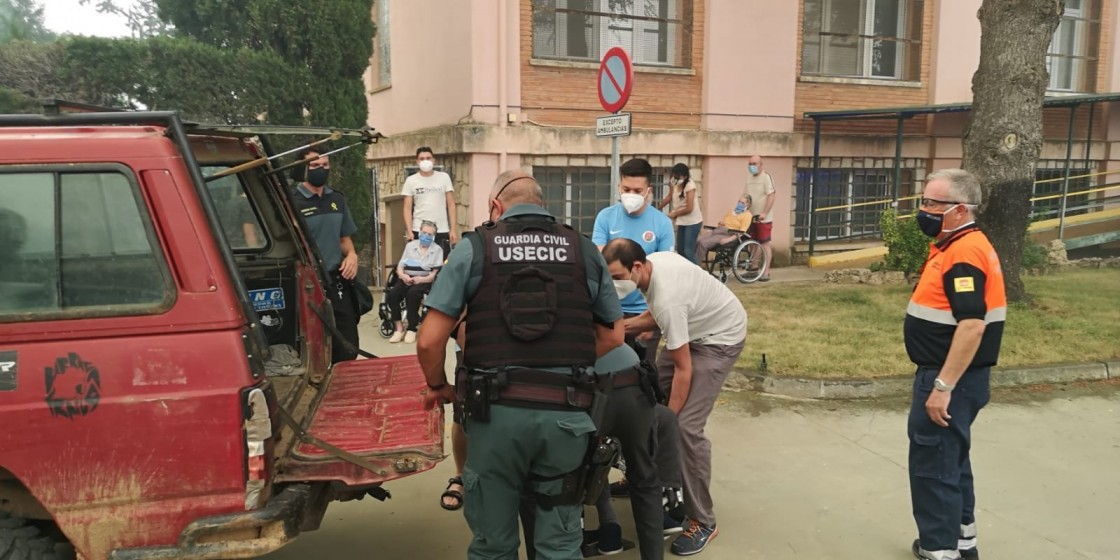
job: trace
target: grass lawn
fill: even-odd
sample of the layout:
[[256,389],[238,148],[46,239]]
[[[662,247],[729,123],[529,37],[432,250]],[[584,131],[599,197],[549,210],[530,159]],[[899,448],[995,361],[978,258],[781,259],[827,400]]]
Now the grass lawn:
[[[736,369],[758,372],[763,352],[766,356],[769,375],[835,378],[897,376],[911,373],[913,368],[904,351],[902,327],[911,287],[905,285],[885,286],[800,283],[736,286],[729,282],[749,312],[748,341]],[[1003,368],[1073,362],[1102,361],[1120,358],[1120,269],[1083,269],[1037,277],[1025,277],[1026,287],[1035,300],[1030,306],[1011,305],[1003,337],[999,366]]]

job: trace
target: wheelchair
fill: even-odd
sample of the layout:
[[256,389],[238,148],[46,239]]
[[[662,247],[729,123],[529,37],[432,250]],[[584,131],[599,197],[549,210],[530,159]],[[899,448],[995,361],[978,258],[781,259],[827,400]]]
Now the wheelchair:
[[[379,332],[382,338],[389,339],[395,331],[395,324],[391,317],[391,309],[387,300],[387,294],[390,289],[401,281],[396,274],[396,266],[393,266],[389,271],[382,294],[381,301],[378,307],[378,314],[381,321],[379,328]],[[407,328],[408,324],[408,319],[406,311],[406,302],[403,298],[400,304],[400,309],[402,322]],[[418,313],[420,317],[421,324],[428,310],[423,300],[422,300]],[[425,294],[424,299],[428,296]]]
[[[705,261],[701,264],[709,273],[718,278],[721,282],[726,283],[730,272],[739,282],[748,284],[758,281],[768,270],[770,262],[761,243],[753,239],[747,231],[729,230],[728,235],[738,236],[734,240],[714,247],[708,254]],[[752,267],[751,262],[756,262],[758,266]],[[706,225],[705,229],[714,229]]]

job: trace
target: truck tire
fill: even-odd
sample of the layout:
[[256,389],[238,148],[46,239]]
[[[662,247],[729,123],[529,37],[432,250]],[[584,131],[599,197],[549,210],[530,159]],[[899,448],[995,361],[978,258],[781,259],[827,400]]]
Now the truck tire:
[[45,532],[41,528],[39,522],[13,516],[6,512],[0,512],[0,560],[74,560],[76,556],[74,549],[56,528],[50,526]]

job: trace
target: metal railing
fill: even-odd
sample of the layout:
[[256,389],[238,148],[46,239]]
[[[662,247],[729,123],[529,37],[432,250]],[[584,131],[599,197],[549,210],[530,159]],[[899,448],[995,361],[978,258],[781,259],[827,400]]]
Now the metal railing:
[[[823,242],[863,239],[881,239],[881,231],[877,218],[872,221],[861,219],[853,221],[853,217],[871,215],[879,216],[888,208],[897,209],[900,219],[911,218],[921,194],[895,198],[886,198],[838,204],[799,211],[808,216],[805,228],[809,234],[802,240],[810,241],[809,254],[813,254],[813,245]],[[1065,219],[1069,214],[1082,214],[1103,210],[1111,205],[1120,209],[1120,182],[1115,182],[1090,186],[1084,189],[1074,190],[1063,189],[1064,192],[1042,194],[1031,197],[1031,222],[1055,218],[1059,220],[1059,239],[1064,239]],[[1035,181],[1034,185],[1062,182],[1067,185],[1069,180],[1087,179],[1095,177],[1120,174],[1120,170],[1106,170],[1097,172],[1066,176]],[[838,227],[862,230],[848,235],[819,235],[820,228],[831,228],[834,232]],[[1069,199],[1083,196],[1087,199],[1071,207]],[[1117,194],[1089,198],[1092,194],[1105,192],[1115,190]],[[1038,204],[1059,199],[1059,204]]]

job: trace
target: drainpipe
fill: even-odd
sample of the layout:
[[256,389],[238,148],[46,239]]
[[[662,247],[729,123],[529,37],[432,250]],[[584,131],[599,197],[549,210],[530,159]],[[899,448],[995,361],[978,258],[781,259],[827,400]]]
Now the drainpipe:
[[[499,73],[498,80],[499,127],[504,130],[508,126],[507,73],[507,37],[508,33],[507,26],[507,0],[498,0],[498,69]],[[506,141],[503,137],[501,150],[499,154],[499,173],[507,169],[507,158]]]
[[1069,126],[1067,140],[1067,151],[1065,161],[1065,171],[1062,186],[1062,195],[1060,203],[1058,239],[1064,241],[1066,211],[1070,173],[1070,167],[1072,156],[1072,145],[1075,123],[1075,115],[1078,108],[1077,103],[1070,107]]

